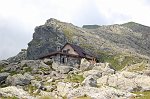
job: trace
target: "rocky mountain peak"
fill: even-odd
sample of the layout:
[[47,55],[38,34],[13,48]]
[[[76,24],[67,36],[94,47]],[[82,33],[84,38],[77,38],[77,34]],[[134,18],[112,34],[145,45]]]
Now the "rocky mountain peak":
[[150,27],[149,27],[135,23],[136,22],[131,22],[119,25],[120,24],[110,25],[101,26],[97,25],[84,25],[83,28],[78,27],[70,23],[62,22],[56,19],[52,18],[47,20],[45,24],[40,26],[36,27],[35,31],[33,35],[33,39],[28,45],[27,54],[27,58],[30,59],[37,59],[40,57],[52,52],[56,50],[57,46],[61,47],[67,42],[80,45],[81,47],[87,51],[97,55],[98,57],[99,55],[98,53],[102,51],[106,52],[108,51],[112,53],[131,53],[134,55],[142,55],[145,57],[150,57],[150,51],[149,53],[150,45],[150,35],[149,37],[150,31]]
[[60,23],[60,21],[54,18],[51,18],[47,20],[45,24],[46,25],[52,25]]

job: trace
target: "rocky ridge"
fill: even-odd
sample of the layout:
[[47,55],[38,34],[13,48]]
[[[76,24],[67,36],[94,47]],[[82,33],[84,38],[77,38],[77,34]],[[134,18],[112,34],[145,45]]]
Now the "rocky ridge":
[[[21,98],[30,99],[94,99],[137,99],[140,97],[149,97],[150,91],[150,65],[149,60],[150,56],[149,49],[150,39],[149,35],[150,31],[150,28],[146,26],[132,22],[127,23],[118,25],[101,26],[97,25],[84,25],[83,28],[77,27],[70,23],[62,22],[58,20],[52,18],[47,20],[45,24],[35,28],[35,32],[33,35],[33,40],[29,42],[27,51],[23,50],[17,55],[6,60],[0,61],[0,98],[4,99],[8,98],[23,99]],[[88,52],[90,52],[98,58],[99,62],[95,64],[91,64],[87,61],[85,61],[78,67],[72,67],[58,64],[49,59],[39,60],[38,58],[51,52],[56,51],[58,46],[62,47],[66,42],[68,42],[79,45]]]
[[94,49],[97,55],[97,51],[108,51],[106,50],[114,51],[119,53],[126,52],[138,55],[139,54],[144,55],[150,57],[149,47],[150,45],[150,27],[145,26],[132,22],[127,23],[119,25],[97,26],[99,25],[84,25],[83,28],[77,27],[70,23],[61,22],[61,21],[52,18],[48,20],[47,20],[45,24],[41,26],[36,27],[33,36],[33,40],[28,44],[27,57],[29,59],[34,59],[39,58],[39,57],[55,50],[56,50],[56,46],[62,46],[67,42],[69,42],[80,45],[82,47],[88,50],[93,49]]
[[127,23],[123,24],[118,24],[105,26],[91,25],[84,25],[83,28],[78,27],[70,23],[62,22],[58,20],[52,18],[48,20],[47,20],[45,24],[40,26],[36,27],[33,36],[33,40],[28,44],[27,55],[27,59],[37,59],[43,56],[48,54],[48,53],[56,51],[58,46],[61,47],[67,42],[81,46],[85,51],[92,54],[96,56],[99,61],[103,62],[107,62],[111,63],[114,67],[116,69],[118,69],[118,67],[122,67],[120,69],[128,65],[131,65],[137,63],[141,63],[143,60],[149,62],[150,58],[150,31],[150,27],[144,26],[140,24],[132,22]]

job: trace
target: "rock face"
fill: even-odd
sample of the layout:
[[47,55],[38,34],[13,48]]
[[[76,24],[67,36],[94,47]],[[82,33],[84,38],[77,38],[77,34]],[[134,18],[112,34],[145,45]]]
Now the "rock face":
[[20,99],[36,99],[34,98],[33,97],[28,94],[30,93],[28,93],[22,89],[20,88],[18,88],[14,86],[8,86],[10,87],[1,88],[0,90],[0,94],[4,97],[11,97],[15,96]]
[[49,54],[51,52],[56,51],[57,47],[58,46],[62,47],[67,41],[66,37],[65,37],[63,32],[60,30],[58,29],[60,28],[56,22],[58,22],[54,20],[56,19],[52,19],[48,20],[45,24],[46,25],[39,26],[35,28],[35,33],[33,35],[33,39],[28,45],[27,58],[30,59],[36,59],[45,55]]
[[[36,59],[45,55],[46,55],[51,52],[56,51],[57,47],[57,46],[62,47],[66,42],[70,42],[74,44],[77,44],[84,48],[87,52],[91,52],[95,53],[97,56],[99,51],[108,51],[114,53],[123,53],[121,52],[127,53],[131,53],[137,55],[144,55],[150,57],[150,51],[149,53],[150,47],[150,27],[144,26],[143,25],[132,22],[120,25],[97,26],[86,26],[85,24],[84,28],[81,28],[69,23],[61,22],[55,19],[49,19],[44,25],[36,27],[33,36],[33,40],[28,44],[27,55],[27,59]],[[94,48],[95,52],[93,52]]]
[[18,62],[19,62],[26,59],[27,57],[27,51],[25,50],[21,50],[23,51],[19,52],[16,56],[8,58],[7,60],[9,63]]
[[3,72],[4,73],[0,73],[0,84],[4,83],[6,79],[9,75],[9,73]]
[[21,75],[23,74],[18,74],[11,76],[8,77],[6,81],[7,84],[14,86],[18,85],[22,86],[30,84],[30,82],[32,78],[32,76],[26,73],[27,74]]

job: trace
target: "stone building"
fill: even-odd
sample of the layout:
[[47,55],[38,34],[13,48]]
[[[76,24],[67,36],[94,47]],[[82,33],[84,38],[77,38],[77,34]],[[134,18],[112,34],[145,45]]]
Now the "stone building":
[[95,57],[87,53],[79,46],[68,43],[66,43],[62,48],[58,47],[57,50],[58,51],[53,52],[48,55],[42,57],[39,59],[49,58],[58,63],[61,64],[72,66],[75,65],[80,65],[81,61],[81,59],[85,58],[87,60],[92,64],[96,63]]

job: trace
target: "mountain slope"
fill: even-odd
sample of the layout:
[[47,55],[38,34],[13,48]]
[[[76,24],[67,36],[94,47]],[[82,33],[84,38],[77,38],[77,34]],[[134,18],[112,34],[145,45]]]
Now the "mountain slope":
[[128,65],[128,61],[131,64],[137,62],[142,62],[140,61],[150,59],[150,27],[145,26],[132,22],[127,23],[119,25],[118,24],[105,26],[91,25],[84,25],[84,28],[77,27],[70,23],[62,22],[58,20],[52,18],[48,20],[47,20],[45,24],[41,26],[36,27],[33,36],[33,40],[28,44],[27,55],[27,59],[37,59],[52,52],[56,50],[58,46],[62,47],[66,42],[68,42],[79,45],[80,46],[88,52],[89,52],[97,57],[100,61],[109,62],[113,64],[114,65],[124,66]]

